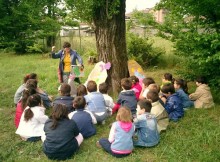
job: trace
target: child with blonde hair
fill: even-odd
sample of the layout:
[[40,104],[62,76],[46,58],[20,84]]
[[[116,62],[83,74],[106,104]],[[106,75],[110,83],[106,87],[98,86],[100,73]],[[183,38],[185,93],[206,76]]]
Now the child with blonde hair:
[[102,147],[104,150],[110,154],[115,157],[120,158],[127,156],[131,154],[133,149],[133,143],[132,138],[134,131],[134,126],[132,122],[132,115],[130,109],[127,108],[123,106],[118,111],[116,118],[116,122],[113,123],[110,132],[109,137],[108,139],[104,138],[101,138],[98,142],[97,140],[97,145],[98,147]]

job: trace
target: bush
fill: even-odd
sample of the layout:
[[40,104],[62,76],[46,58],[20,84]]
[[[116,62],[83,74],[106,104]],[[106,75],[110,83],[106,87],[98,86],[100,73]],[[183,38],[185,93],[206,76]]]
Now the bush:
[[150,42],[148,38],[143,38],[139,36],[132,33],[129,33],[127,36],[127,50],[129,59],[133,59],[137,61],[138,63],[144,67],[148,66],[155,65],[158,63],[158,57],[163,54],[165,54],[165,51],[162,49],[158,47],[153,47],[153,42]]

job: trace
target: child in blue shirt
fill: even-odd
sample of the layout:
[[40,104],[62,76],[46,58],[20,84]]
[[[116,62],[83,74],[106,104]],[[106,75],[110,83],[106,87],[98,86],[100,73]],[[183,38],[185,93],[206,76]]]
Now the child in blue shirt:
[[190,100],[188,94],[187,90],[188,91],[186,80],[185,82],[183,79],[175,79],[174,83],[174,87],[176,91],[176,92],[180,98],[182,102],[183,106],[183,108],[189,108],[194,106],[194,105],[193,101]]
[[157,122],[156,117],[152,114],[150,114],[151,109],[152,107],[151,102],[145,99],[143,99],[139,101],[137,105],[137,118],[134,119],[134,122],[136,130],[137,139],[134,138],[133,143],[134,141],[134,146],[152,147],[153,146],[157,145],[159,142],[160,137],[157,128]]
[[86,108],[91,112],[92,112],[96,119],[98,123],[104,124],[106,119],[108,115],[107,116],[107,111],[105,102],[103,94],[99,92],[97,92],[97,86],[96,82],[91,80],[87,84],[87,88],[88,94],[84,96],[87,104],[87,106]]
[[167,112],[169,116],[169,119],[173,121],[177,121],[184,116],[184,112],[182,103],[177,93],[175,93],[175,90],[173,84],[167,84],[162,87],[161,92],[162,92],[164,97],[163,98],[164,102],[165,100],[165,106],[164,104],[165,109]]
[[86,138],[91,137],[91,136],[96,134],[96,129],[94,125],[95,124],[97,123],[96,119],[92,113],[85,109],[86,102],[83,96],[78,96],[74,99],[73,103],[73,107],[77,110],[72,112],[68,115],[71,120],[74,120],[77,125],[79,129],[79,130],[83,136],[83,138]]

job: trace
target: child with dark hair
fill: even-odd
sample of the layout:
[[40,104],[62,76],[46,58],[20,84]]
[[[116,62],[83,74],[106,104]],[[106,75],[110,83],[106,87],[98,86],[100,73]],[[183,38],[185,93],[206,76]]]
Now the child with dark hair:
[[121,85],[123,90],[120,93],[117,101],[113,109],[112,113],[116,112],[120,107],[121,106],[125,106],[129,108],[131,111],[133,116],[134,115],[136,114],[137,99],[135,95],[135,92],[131,89],[132,85],[132,82],[127,78],[123,78],[121,81]]
[[67,108],[69,113],[73,111],[74,111],[73,106],[73,100],[74,98],[70,96],[71,88],[71,86],[70,85],[66,83],[62,83],[60,89],[59,94],[60,92],[60,96],[55,98],[55,101],[54,99],[53,105],[59,104],[63,104],[66,105]]
[[145,99],[141,100],[139,100],[137,104],[137,116],[134,120],[134,124],[135,126],[137,139],[134,138],[134,146],[152,147],[153,146],[157,145],[159,142],[160,137],[157,129],[157,121],[155,116],[151,114],[150,115],[151,107],[151,102]]
[[173,78],[172,74],[168,73],[165,73],[162,78],[162,84],[160,88],[161,88],[165,85],[169,84],[173,84]]
[[44,128],[45,136],[46,137],[42,138],[43,142],[43,150],[47,157],[52,160],[65,160],[69,158],[74,155],[74,154],[79,148],[79,147],[83,141],[83,137],[74,121],[69,119],[68,116],[68,111],[65,105],[61,104],[58,104],[53,107],[52,112],[49,118],[46,122]]
[[134,131],[134,126],[132,122],[130,109],[123,106],[118,111],[116,118],[116,122],[115,122],[112,124],[108,139],[104,138],[102,138],[98,141],[96,142],[97,146],[102,148],[107,152],[113,156],[119,158],[125,157],[131,154],[133,149],[133,145],[132,138]]
[[18,124],[19,125],[22,114],[27,105],[27,101],[28,97],[34,94],[36,94],[36,90],[35,87],[30,84],[29,83],[23,91],[22,96],[22,97],[18,103],[17,104],[16,109],[14,122],[17,129],[18,128]]
[[167,112],[169,116],[169,119],[173,121],[177,121],[184,116],[184,112],[182,103],[179,97],[175,92],[175,90],[173,84],[167,84],[162,87],[161,92],[162,92],[164,97],[163,96],[165,103],[165,109]]
[[99,84],[99,92],[102,93],[105,101],[107,112],[110,117],[112,114],[112,110],[114,106],[114,103],[112,97],[107,94],[108,89],[108,85],[106,83],[103,83]]
[[39,95],[35,94],[30,96],[29,95],[27,102],[27,106],[24,111],[21,117],[20,123],[16,132],[16,134],[19,134],[23,140],[32,142],[40,140],[44,132],[43,131],[44,124],[48,118],[45,114],[45,108],[41,107],[41,98]]
[[146,99],[147,94],[149,91],[149,86],[150,84],[154,84],[155,82],[153,78],[149,77],[145,78],[144,78],[142,82],[142,91],[140,95],[139,99]]
[[15,94],[14,97],[14,102],[16,106],[17,104],[21,98],[22,96],[23,90],[24,90],[26,86],[26,82],[30,79],[37,79],[37,74],[33,73],[29,74],[28,74],[24,76],[23,80],[23,84],[17,89]]
[[189,98],[194,101],[194,104],[195,108],[209,108],[215,105],[214,104],[214,103],[210,88],[208,85],[205,77],[199,76],[201,77],[197,77],[196,82],[197,87],[195,92],[189,95]]
[[84,96],[87,104],[87,106],[86,108],[91,112],[92,112],[96,119],[98,123],[104,124],[107,117],[108,116],[107,113],[105,101],[103,95],[99,92],[97,92],[97,86],[96,82],[91,80],[91,81],[88,82],[87,85],[88,94]]
[[83,96],[87,95],[87,90],[85,85],[81,84],[77,86],[77,96]]
[[139,97],[141,93],[142,89],[142,87],[139,83],[139,79],[135,76],[130,76],[130,78],[129,78],[132,82],[132,90],[134,90],[137,100],[139,100]]
[[176,92],[180,98],[182,102],[183,106],[184,109],[189,108],[193,106],[194,106],[193,101],[190,100],[188,95],[188,91],[187,82],[182,79],[175,79],[174,83],[174,87],[176,91]]
[[151,103],[152,107],[150,113],[154,115],[155,115],[155,116],[157,120],[157,128],[159,133],[166,130],[169,123],[168,113],[167,113],[165,109],[162,105],[159,100],[160,99],[159,96],[158,91],[152,90],[150,90],[147,95],[147,101],[148,99]]
[[68,116],[69,116],[69,119],[74,120],[76,123],[79,129],[79,130],[82,134],[84,138],[87,138],[92,136],[96,134],[96,128],[94,126],[97,122],[95,117],[94,116],[90,111],[86,110],[85,111],[86,102],[83,96],[78,96],[74,99],[73,103],[73,107],[74,107],[76,111],[71,112]]

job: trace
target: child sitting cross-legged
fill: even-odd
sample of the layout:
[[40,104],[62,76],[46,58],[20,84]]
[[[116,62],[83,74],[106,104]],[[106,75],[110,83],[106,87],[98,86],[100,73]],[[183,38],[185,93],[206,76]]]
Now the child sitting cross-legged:
[[109,117],[110,116],[112,115],[112,110],[114,106],[114,103],[112,97],[107,94],[108,89],[108,85],[106,83],[103,83],[99,84],[99,92],[103,94],[105,101],[107,112]]
[[34,95],[29,96],[27,102],[27,106],[22,114],[18,128],[16,132],[16,134],[19,134],[24,141],[28,141],[33,142],[40,140],[42,135],[44,134],[44,132],[43,130],[44,124],[48,118],[49,117],[45,115],[45,108],[41,106],[41,98],[38,94],[34,94]]
[[167,113],[165,109],[162,105],[159,100],[159,95],[158,91],[152,90],[150,90],[147,95],[147,100],[149,100],[151,102],[152,106],[150,113],[154,115],[155,115],[155,116],[157,120],[157,128],[159,133],[166,130],[169,123],[168,113]]
[[76,111],[71,112],[69,115],[68,115],[70,119],[75,121],[79,129],[79,130],[82,134],[84,138],[86,138],[91,137],[91,136],[96,134],[96,129],[93,124],[95,124],[97,123],[96,119],[92,113],[90,111],[86,110],[85,109],[86,102],[83,96],[78,96],[74,99],[73,104],[73,105]]
[[145,99],[141,99],[143,100],[139,100],[137,106],[137,116],[138,117],[134,118],[134,122],[136,131],[137,139],[134,135],[134,146],[135,146],[151,147],[157,145],[159,142],[160,137],[157,128],[157,122],[156,117],[152,114],[150,114],[151,108],[151,102]]
[[165,109],[167,112],[169,116],[169,119],[173,121],[177,121],[184,116],[184,112],[182,103],[179,97],[175,91],[173,84],[167,84],[162,87],[161,92],[162,92],[164,97],[163,98],[165,105]]
[[117,102],[114,107],[112,113],[116,112],[119,108],[121,106],[125,106],[129,108],[130,108],[130,109],[132,113],[132,115],[136,115],[137,98],[136,97],[135,92],[131,89],[132,85],[131,79],[130,81],[128,78],[123,78],[121,81],[121,85],[123,90],[120,92]]
[[184,110],[185,109],[186,111],[186,109],[191,107],[194,106],[193,101],[190,100],[188,94],[187,90],[188,92],[187,82],[182,79],[175,79],[174,83],[174,87],[176,91],[176,92],[180,98],[182,102]]
[[60,87],[59,94],[60,92],[60,96],[55,98],[54,103],[53,101],[53,105],[59,104],[63,104],[66,105],[67,108],[69,113],[73,111],[74,110],[73,107],[73,100],[74,98],[70,96],[71,88],[71,86],[69,84],[65,83],[63,83]]
[[98,147],[102,147],[104,150],[110,154],[115,157],[120,158],[130,155],[132,153],[133,147],[132,137],[134,132],[134,126],[132,122],[132,117],[130,109],[129,109],[125,107],[121,107],[118,111],[116,118],[116,122],[113,123],[110,132],[109,137],[108,139],[104,138],[102,138],[96,143]]
[[69,119],[68,116],[68,111],[65,105],[61,104],[56,104],[53,108],[51,114],[49,118],[46,122],[44,128],[45,135],[42,139],[43,143],[43,151],[49,159],[54,160],[65,160],[69,158],[74,155],[83,141],[83,137],[74,121]]
[[209,86],[208,86],[206,78],[202,76],[198,76],[200,77],[197,77],[196,82],[197,87],[195,92],[189,95],[189,98],[194,101],[194,104],[195,108],[210,108],[215,105],[213,99],[211,91]]
[[107,117],[107,113],[105,101],[103,96],[104,95],[99,92],[97,92],[97,86],[96,82],[91,80],[91,81],[88,82],[87,85],[88,94],[84,96],[87,104],[87,106],[86,108],[91,112],[92,112],[96,119],[99,124],[104,124]]

